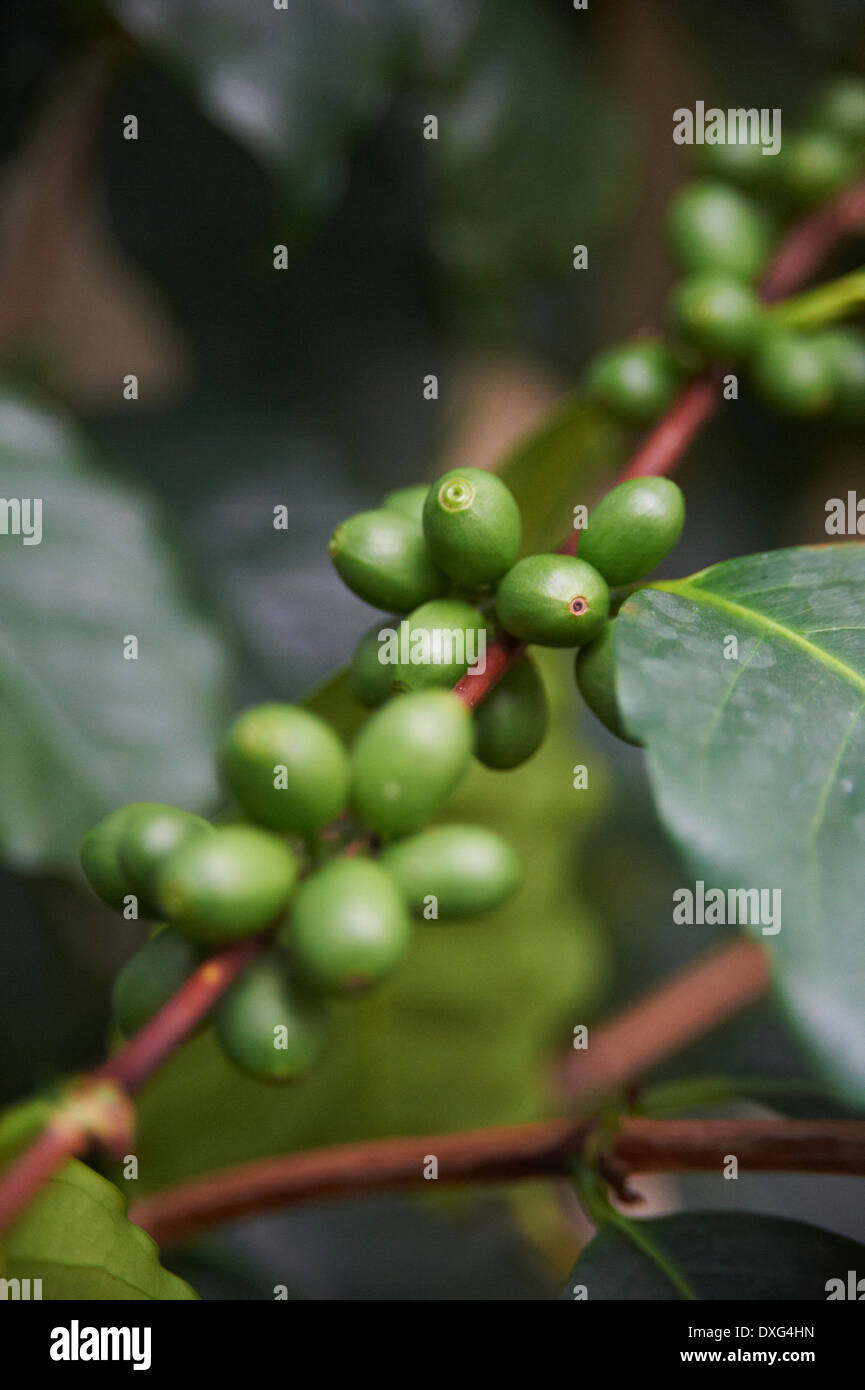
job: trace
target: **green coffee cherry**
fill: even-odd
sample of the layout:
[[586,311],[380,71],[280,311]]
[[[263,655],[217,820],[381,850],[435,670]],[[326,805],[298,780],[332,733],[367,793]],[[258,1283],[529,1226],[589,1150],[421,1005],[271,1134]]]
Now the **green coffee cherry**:
[[459,824],[449,824],[428,828],[391,846],[382,853],[381,863],[395,878],[413,911],[419,916],[428,915],[431,897],[435,899],[436,916],[460,917],[488,911],[500,905],[517,890],[523,878],[518,856],[497,834],[483,827]]
[[680,385],[680,372],[676,362],[668,350],[658,341],[647,338],[615,347],[598,356],[591,368],[587,380],[587,389],[595,399],[613,414],[630,424],[643,425],[651,423],[669,407]]
[[357,513],[335,529],[329,544],[329,554],[340,577],[357,596],[376,607],[403,613],[446,591],[447,581],[434,563],[428,551],[421,526],[398,510],[383,508]]
[[614,635],[615,620],[610,619],[596,639],[577,653],[575,672],[577,685],[587,705],[606,728],[625,742],[636,743],[625,731],[615,689]]
[[152,936],[124,965],[115,979],[112,994],[112,1010],[115,1022],[124,1036],[130,1037],[146,1025],[196,970],[205,957],[185,936],[173,928],[165,927]]
[[227,786],[248,817],[275,830],[310,836],[341,813],[348,799],[348,754],[331,726],[312,712],[289,704],[269,703],[249,708],[236,719],[223,741],[220,766]]
[[280,931],[279,942],[287,948],[300,975],[313,987],[326,993],[347,993],[365,989],[382,981],[397,968],[407,951],[411,934],[411,925],[406,902],[395,880],[380,864],[367,859],[335,859],[303,882],[294,902],[289,923]]
[[820,415],[829,408],[833,401],[834,381],[831,360],[821,344],[820,335],[808,335],[792,332],[774,332],[767,335],[757,351],[752,368],[755,386],[765,400],[780,411],[803,417]]
[[194,942],[214,946],[255,933],[271,924],[284,911],[294,887],[297,871],[295,857],[289,848],[274,835],[252,826],[229,825],[217,827],[213,833],[187,842],[170,855],[157,878],[157,894],[165,916]]
[[815,130],[794,135],[784,142],[781,171],[784,188],[796,204],[807,207],[822,203],[832,197],[852,179],[856,166],[856,157],[843,140],[826,131]]
[[865,424],[865,334],[852,329],[840,328],[816,334],[818,348],[829,364],[833,379],[834,409],[839,418],[850,424]]
[[187,841],[203,834],[212,833],[214,827],[201,817],[175,807],[153,803],[144,803],[128,807],[124,830],[118,846],[119,861],[138,899],[139,915],[146,917],[159,916],[159,907],[155,894],[156,878],[163,863],[174,850]]
[[735,188],[719,182],[698,180],[683,187],[669,204],[667,228],[672,251],[681,267],[687,271],[718,271],[749,282],[762,271],[770,249],[770,231],[768,222],[760,210]]
[[711,180],[728,181],[748,190],[756,190],[772,186],[779,155],[764,154],[764,147],[760,142],[746,139],[695,146],[696,159],[702,173]]
[[436,564],[455,582],[469,588],[482,587],[493,583],[510,568],[517,556],[521,537],[521,519],[516,501],[507,486],[494,474],[474,468],[449,471],[430,487],[423,510],[423,529],[430,552]]
[[137,896],[128,875],[119,858],[119,849],[130,813],[157,803],[134,803],[116,810],[105,817],[86,834],[82,842],[80,857],[84,873],[92,889],[102,901],[119,911],[124,908],[124,899],[131,895]]
[[641,578],[658,564],[677,543],[684,524],[685,510],[683,494],[675,483],[664,477],[642,477],[629,480],[611,489],[591,511],[579,542],[579,556],[599,571],[611,586],[627,584]]
[[472,727],[468,710],[457,697],[446,691],[431,690],[401,695],[373,714],[356,739],[351,754],[352,802],[359,819],[371,829],[383,835],[408,833],[418,828],[440,808],[467,770],[472,752]]
[[422,524],[423,508],[430,487],[426,484],[403,487],[389,492],[385,497],[382,504],[385,509],[394,510],[417,522]]
[[466,673],[467,667],[485,658],[486,642],[493,639],[492,629],[475,607],[464,601],[456,599],[437,599],[421,606],[406,619],[404,629],[399,629],[394,642],[400,658],[391,669],[397,690],[406,691],[437,687],[449,689]]
[[818,94],[813,110],[813,120],[815,125],[833,133],[857,148],[865,145],[865,80],[854,76],[845,76],[830,82]]
[[673,333],[689,347],[695,348],[710,359],[737,359],[748,355],[755,344],[761,323],[762,309],[757,297],[750,287],[733,277],[715,272],[701,272],[685,278],[674,291],[668,306],[669,319]]
[[383,650],[381,633],[387,629],[398,632],[401,619],[397,616],[392,619],[380,618],[361,638],[353,652],[348,670],[348,682],[351,692],[359,702],[370,708],[375,708],[384,703],[393,692],[394,665],[380,660],[380,655]]
[[293,1080],[309,1068],[319,1056],[324,1038],[326,1014],[323,1004],[291,977],[287,963],[280,952],[270,951],[253,960],[219,1006],[216,1018],[216,1035],[229,1060],[254,1079],[278,1082]]
[[524,641],[555,647],[579,646],[591,641],[607,618],[609,609],[609,593],[607,584],[600,573],[589,563],[568,555],[542,554],[525,557],[514,566],[500,583],[495,597],[500,624],[514,636]]
[[527,655],[513,666],[479,705],[473,716],[475,736],[475,755],[482,764],[494,769],[510,769],[526,761],[542,744],[547,724],[547,701],[544,685],[533,661]]

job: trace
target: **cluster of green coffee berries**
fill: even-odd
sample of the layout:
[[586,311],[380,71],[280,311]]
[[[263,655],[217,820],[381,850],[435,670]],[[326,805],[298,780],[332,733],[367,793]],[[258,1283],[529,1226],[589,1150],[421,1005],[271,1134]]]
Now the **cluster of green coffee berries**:
[[412,915],[453,919],[498,907],[519,885],[521,874],[517,855],[496,833],[475,825],[426,825],[464,773],[471,757],[471,721],[466,707],[447,692],[425,691],[403,699],[372,716],[349,753],[330,725],[309,710],[285,704],[258,705],[240,714],[228,732],[221,751],[221,773],[240,816],[215,825],[186,811],[157,803],[135,803],[107,815],[83,840],[81,859],[87,879],[101,899],[126,915],[162,923],[114,982],[113,1007],[118,1028],[128,1036],[146,1024],[214,949],[250,935],[273,931],[267,944],[216,1008],[215,1031],[227,1056],[250,1075],[271,1080],[293,1079],[316,1058],[323,1040],[327,997],[354,993],[381,982],[395,970],[410,945]]
[[[465,653],[482,651],[499,629],[527,645],[577,649],[576,680],[589,706],[612,731],[625,737],[614,700],[611,589],[641,579],[663,559],[679,538],[684,521],[684,501],[678,485],[665,478],[635,478],[612,489],[589,514],[579,545],[579,556],[559,552],[518,557],[522,530],[519,509],[509,489],[497,475],[469,467],[448,472],[432,485],[402,489],[385,497],[382,507],[360,513],[336,528],[329,550],[340,576],[359,597],[398,616],[374,624],[357,645],[350,666],[351,687],[362,702],[374,708],[391,699],[482,678],[483,663],[473,667]],[[531,656],[523,653],[477,707],[472,719],[472,747],[477,760],[495,769],[513,768],[530,757],[542,742],[547,722],[544,688]],[[395,625],[401,626],[403,639],[391,661],[386,643]]]
[[644,337],[612,349],[597,359],[589,373],[588,387],[597,400],[629,425],[647,426],[666,410],[688,377],[716,362],[744,365],[763,400],[775,409],[808,418],[831,412],[846,423],[865,423],[865,333],[848,327],[806,331],[781,326],[754,288],[786,219],[835,196],[861,170],[865,156],[865,80],[852,78],[835,81],[818,95],[808,127],[783,137],[779,153],[764,156],[760,143],[707,144],[699,147],[702,178],[683,187],[670,202],[667,230],[672,253],[685,275],[668,301],[666,339]]

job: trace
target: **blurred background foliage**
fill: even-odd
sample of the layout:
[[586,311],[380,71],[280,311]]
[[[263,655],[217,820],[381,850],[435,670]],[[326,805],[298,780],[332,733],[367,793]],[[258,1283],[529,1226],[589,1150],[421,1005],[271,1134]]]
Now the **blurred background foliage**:
[[[209,760],[229,708],[261,698],[298,699],[343,662],[371,613],[336,581],[325,554],[332,525],[388,490],[459,462],[508,465],[534,542],[557,542],[580,495],[613,469],[627,442],[566,404],[594,350],[657,321],[672,278],[659,225],[668,195],[688,173],[687,153],[671,142],[672,110],[695,102],[778,107],[795,123],[808,90],[840,65],[865,65],[860,4],[852,0],[732,0],[722,7],[685,0],[617,0],[579,13],[562,0],[294,0],[282,11],[237,0],[115,0],[115,4],[8,1],[0,18],[0,337],[5,383],[0,419],[0,492],[45,497],[43,546],[0,540],[2,930],[0,934],[0,1097],[7,1101],[100,1058],[107,1040],[110,979],[144,933],[95,906],[74,875],[74,842],[103,809],[147,795],[210,811],[218,805]],[[640,756],[576,714],[567,659],[544,663],[559,720],[545,751],[506,781],[478,768],[454,802],[453,813],[492,822],[517,846],[529,872],[522,897],[478,926],[422,928],[407,969],[379,995],[338,1015],[326,1061],[307,1083],[278,1092],[232,1074],[204,1034],[173,1060],[142,1102],[140,1190],[228,1161],[347,1138],[526,1119],[550,1108],[549,1064],[578,1023],[599,1019],[710,944],[712,928],[688,936],[670,923],[670,895],[681,874],[657,827]],[[186,1254],[176,1265],[205,1296],[260,1297],[286,1282],[295,1297],[544,1297],[571,1259],[582,1232],[539,1186],[514,1196],[344,1205],[245,1223]],[[692,452],[683,470],[690,524],[667,572],[681,574],[738,553],[821,539],[825,500],[850,486],[861,441],[829,427],[770,417],[743,394]],[[757,1007],[663,1072],[803,1072],[803,1059],[769,1006]],[[723,1199],[865,1235],[849,1181],[745,1178]],[[652,1186],[657,1210],[718,1197],[695,1178]],[[514,459],[514,444],[556,407],[558,424]],[[133,683],[119,650],[126,632],[143,637]],[[589,792],[571,789],[574,764],[590,766]],[[139,400],[122,399],[125,374],[139,376]],[[589,246],[588,270],[571,269],[576,243]],[[438,116],[439,140],[422,139],[426,115]],[[273,246],[288,247],[288,269],[273,270]],[[424,399],[423,377],[438,376],[439,400]],[[288,507],[289,530],[272,528],[277,504]],[[138,140],[123,138],[127,115],[138,117]],[[338,689],[330,709],[351,723]]]

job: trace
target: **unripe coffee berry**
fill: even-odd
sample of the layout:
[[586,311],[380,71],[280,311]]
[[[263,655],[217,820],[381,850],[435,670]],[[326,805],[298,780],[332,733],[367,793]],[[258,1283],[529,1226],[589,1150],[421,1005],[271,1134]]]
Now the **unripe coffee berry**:
[[323,1044],[327,1015],[323,1004],[291,976],[287,962],[280,952],[272,950],[253,960],[219,1005],[216,1017],[216,1035],[227,1057],[240,1069],[255,1079],[278,1082],[293,1080],[307,1070],[319,1056]]
[[196,970],[204,958],[202,952],[181,933],[170,927],[164,927],[148,940],[123,966],[115,980],[112,992],[112,1012],[116,1024],[125,1037],[131,1037],[147,1024]]
[[157,894],[165,916],[191,940],[213,947],[254,933],[272,924],[286,907],[296,882],[297,866],[292,850],[273,834],[247,825],[218,826],[211,835],[201,836],[181,846],[165,861],[157,881]]
[[685,271],[717,271],[748,281],[753,280],[762,270],[768,255],[771,239],[768,221],[758,208],[737,189],[724,183],[706,180],[687,184],[672,198],[667,215],[667,228],[672,252]]
[[785,190],[796,204],[805,207],[814,206],[831,198],[852,179],[856,168],[856,155],[842,139],[827,131],[815,130],[800,133],[785,140],[782,158],[781,175]]
[[673,334],[688,346],[695,348],[711,359],[719,358],[735,360],[748,354],[754,346],[760,326],[762,311],[756,295],[748,285],[733,277],[715,272],[701,272],[685,278],[673,292],[667,309]]
[[567,555],[544,554],[525,557],[512,568],[499,585],[496,597],[496,606],[500,624],[510,633],[521,640],[554,647],[578,646],[591,641],[607,618],[609,609],[609,590],[604,578],[591,564]]
[[765,400],[780,411],[797,416],[817,416],[826,411],[833,402],[834,379],[830,357],[821,342],[821,336],[779,331],[768,334],[757,349],[752,368],[755,386]]
[[429,827],[386,848],[380,862],[395,878],[417,916],[423,916],[433,898],[442,917],[459,917],[489,911],[500,905],[517,890],[523,878],[518,856],[496,833],[483,827],[463,823]]
[[435,562],[454,582],[469,588],[483,587],[493,583],[511,567],[519,550],[521,535],[521,519],[516,501],[507,486],[494,474],[474,468],[449,471],[430,487],[424,506],[423,527],[428,546]]
[[289,922],[279,931],[280,944],[286,947],[300,975],[313,987],[326,993],[351,993],[371,987],[388,977],[402,961],[410,943],[411,925],[406,901],[396,881],[380,863],[361,858],[333,860],[302,883],[294,901]]
[[855,147],[865,146],[865,80],[856,76],[846,76],[836,79],[828,84],[819,92],[813,108],[813,121],[817,126],[832,132]]
[[369,708],[375,708],[384,703],[393,692],[394,664],[380,660],[385,650],[384,645],[389,632],[398,631],[401,620],[398,616],[392,619],[381,618],[365,633],[355,647],[348,667],[348,684],[352,693],[358,701]]
[[310,836],[341,813],[348,799],[348,754],[331,726],[312,712],[290,704],[270,703],[250,708],[238,716],[225,737],[221,752],[221,767],[227,787],[250,818],[275,830]]
[[475,735],[475,755],[480,762],[493,769],[510,769],[526,761],[542,744],[547,724],[547,699],[543,683],[534,662],[527,656],[516,663],[496,685],[477,708],[473,716]]
[[80,854],[82,868],[90,886],[101,900],[118,911],[123,909],[126,897],[136,895],[128,873],[122,864],[119,855],[120,847],[130,814],[135,811],[159,804],[155,803],[134,803],[111,812],[87,832],[83,839]]
[[608,350],[596,358],[588,374],[587,388],[593,398],[613,414],[629,424],[640,425],[651,423],[669,407],[680,385],[680,371],[670,352],[658,341],[647,339],[624,344]]
[[175,807],[153,803],[128,806],[124,832],[119,843],[118,851],[120,862],[138,899],[139,915],[146,917],[158,916],[160,911],[156,896],[156,878],[165,860],[176,848],[199,835],[213,833],[213,826],[201,817]]
[[424,504],[429,490],[428,484],[406,486],[392,491],[384,497],[382,505],[389,510],[394,510],[421,524]]
[[397,696],[372,715],[358,735],[351,751],[352,804],[360,820],[374,831],[385,835],[408,833],[419,827],[441,807],[469,767],[472,748],[472,727],[468,710],[456,696],[446,691],[430,690]]
[[493,637],[492,629],[477,609],[467,602],[456,599],[437,599],[421,606],[408,617],[391,640],[398,660],[391,668],[396,689],[406,691],[437,687],[449,689],[459,681],[469,667],[485,660],[486,644]]
[[420,524],[395,509],[382,508],[355,514],[335,529],[329,544],[329,554],[340,577],[357,596],[378,608],[403,613],[446,591],[447,581],[430,556]]
[[733,183],[751,191],[773,185],[778,155],[766,154],[766,148],[761,141],[746,139],[725,140],[716,144],[705,144],[695,147],[695,154],[701,171],[708,179]]
[[616,692],[614,649],[615,620],[610,619],[605,625],[599,636],[591,643],[578,652],[575,664],[575,673],[577,685],[587,705],[608,730],[624,741],[635,743],[625,730]]
[[665,557],[677,542],[683,528],[685,513],[683,493],[675,483],[663,477],[646,477],[629,480],[611,489],[591,511],[579,541],[579,556],[600,571],[609,585],[624,585],[643,577]]

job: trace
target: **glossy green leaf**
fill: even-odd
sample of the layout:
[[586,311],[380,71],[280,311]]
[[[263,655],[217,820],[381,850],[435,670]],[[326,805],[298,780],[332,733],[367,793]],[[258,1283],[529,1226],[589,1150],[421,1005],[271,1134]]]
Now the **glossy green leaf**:
[[[671,1272],[700,1300],[796,1300],[825,1301],[836,1286],[826,1289],[829,1280],[840,1280],[846,1287],[849,1270],[862,1270],[865,1265],[865,1246],[844,1237],[803,1223],[750,1212],[688,1212],[658,1219],[633,1222],[633,1237],[615,1225],[603,1226],[581,1254],[562,1293],[562,1300],[623,1300],[670,1301],[684,1298],[670,1276]],[[716,1348],[718,1343],[699,1344]]]
[[[572,722],[562,704],[569,687],[569,662],[555,655],[543,663],[558,709],[549,739],[535,757],[514,772],[496,773],[476,764],[439,819],[475,822],[491,827],[516,848],[526,874],[522,890],[498,911],[464,921],[418,921],[407,959],[394,977],[365,998],[335,1002],[323,1058],[306,1076],[283,1090],[245,1079],[221,1056],[210,1031],[186,1046],[150,1084],[140,1101],[141,1187],[147,1189],[223,1164],[298,1148],[389,1134],[429,1132],[532,1118],[543,1111],[548,1093],[548,1069],[597,995],[606,965],[606,948],[581,898],[575,867],[582,839],[601,802],[601,772],[594,763],[590,791],[574,791],[572,766],[584,759],[566,729]],[[340,718],[334,686],[327,694],[331,718]]]
[[[163,519],[149,497],[105,474],[77,432],[61,417],[9,391],[0,394],[0,472],[5,500],[37,499],[41,506],[41,542],[26,545],[24,534],[14,534],[16,511],[0,537],[0,708],[4,751],[0,766],[0,847],[10,863],[28,869],[76,866],[82,834],[106,812],[127,801],[153,799],[201,810],[215,794],[211,754],[227,708],[227,663],[216,632],[191,601],[174,555],[162,533]],[[138,659],[124,659],[124,643],[130,635],[138,639]]]
[[197,1297],[189,1285],[161,1267],[155,1242],[142,1230],[126,1219],[124,1202],[117,1188],[84,1164],[73,1160],[54,1176],[0,1242],[0,1271],[7,1280],[41,1280],[42,1300],[191,1300]]
[[561,403],[542,423],[515,446],[497,471],[517,498],[523,521],[522,554],[552,551],[565,540],[573,526],[575,505],[591,505],[602,482],[613,475],[624,458],[629,435],[582,395],[576,394]]
[[[641,589],[623,605],[617,625],[618,690],[627,727],[642,741],[660,813],[693,874],[709,888],[780,890],[780,931],[771,930],[772,898],[747,930],[773,950],[775,983],[796,1027],[835,1086],[848,1100],[865,1102],[865,1012],[862,1005],[865,951],[862,917],[865,868],[865,545],[853,543],[791,549],[724,562],[687,579]],[[698,948],[701,927],[683,925]],[[738,643],[737,657],[730,660],[731,638]]]

